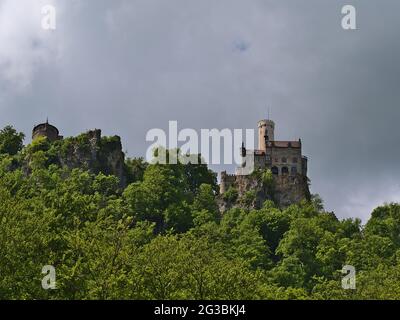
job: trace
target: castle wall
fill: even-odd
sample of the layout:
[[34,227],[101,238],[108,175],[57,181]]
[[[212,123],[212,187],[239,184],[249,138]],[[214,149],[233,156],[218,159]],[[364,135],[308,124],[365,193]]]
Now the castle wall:
[[[251,163],[254,163],[254,170],[262,169],[266,168],[267,164],[266,161],[266,157],[264,153],[260,155],[254,155],[254,153],[252,150],[251,152],[247,152],[245,157],[244,158],[244,162],[242,165],[242,167],[250,167]],[[238,170],[236,171],[238,175],[242,175],[244,173],[238,173],[239,171],[242,172],[242,168],[237,168],[241,170]]]
[[225,170],[224,172],[221,172],[220,190],[220,194],[222,194],[229,190],[230,187],[234,186],[234,185],[236,181],[236,176],[234,175],[227,174]]
[[[259,150],[253,151],[247,150],[242,167],[237,168],[236,175],[245,175],[250,173],[244,173],[243,167],[249,168],[252,162],[254,165],[254,170],[262,170],[267,168],[271,169],[274,168],[273,173],[277,170],[277,174],[287,174],[292,175],[301,174],[306,176],[307,172],[307,159],[302,156],[301,149],[300,147],[275,147],[269,146],[266,153]],[[288,172],[282,172],[285,167]]]
[[302,158],[302,172],[304,176],[307,176],[308,168],[308,158],[304,156]]
[[282,175],[275,177],[275,182],[274,201],[282,208],[288,207],[293,204],[299,203],[304,200],[310,200],[310,193],[308,184],[307,177],[301,175],[289,176]]
[[265,155],[255,155],[254,158],[254,164],[255,170],[265,168],[267,164],[266,163],[266,159]]
[[279,174],[283,173],[282,172],[282,168],[287,167],[289,172],[289,174],[294,173],[292,168],[295,168],[295,173],[303,174],[302,157],[301,148],[293,148],[289,147],[287,148],[283,148],[269,147],[267,153],[267,154],[271,159],[271,167],[277,167],[279,170]]

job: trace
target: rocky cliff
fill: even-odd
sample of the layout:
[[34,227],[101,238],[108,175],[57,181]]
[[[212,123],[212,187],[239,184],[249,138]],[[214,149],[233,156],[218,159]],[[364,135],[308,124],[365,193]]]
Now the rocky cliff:
[[121,187],[126,187],[125,156],[122,150],[121,138],[117,136],[109,137],[101,137],[101,130],[96,129],[82,134],[76,137],[71,137],[52,142],[45,138],[35,139],[32,143],[26,150],[23,162],[23,166],[28,174],[34,166],[42,165],[46,166],[54,164],[63,167],[67,167],[71,169],[78,168],[89,171],[95,174],[102,172],[106,175],[114,175],[119,178]]
[[227,191],[219,196],[219,207],[222,212],[234,207],[244,207],[254,209],[261,208],[264,202],[268,200],[272,201],[280,208],[284,208],[302,201],[310,199],[309,183],[308,178],[299,174],[295,175],[289,175],[271,176],[267,179],[263,178],[260,174],[247,175],[249,176],[240,175],[234,176],[234,181]]
[[58,159],[61,166],[66,166],[70,168],[83,168],[97,174],[101,172],[107,175],[114,175],[118,177],[122,186],[126,186],[126,175],[124,169],[125,156],[123,152],[120,137],[116,136],[110,137],[101,137],[101,130],[97,129],[96,130],[90,131],[75,138],[69,138],[63,141],[63,146],[62,151],[58,153]]

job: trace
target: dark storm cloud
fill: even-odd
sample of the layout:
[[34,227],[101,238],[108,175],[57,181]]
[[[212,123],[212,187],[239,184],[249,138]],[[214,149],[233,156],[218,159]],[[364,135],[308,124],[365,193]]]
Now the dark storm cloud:
[[[400,3],[396,1],[350,1],[357,9],[358,31],[346,31],[341,28],[341,8],[348,2],[311,0],[250,1],[238,0],[203,1],[159,0],[109,1],[102,0],[72,1],[35,1],[21,9],[14,4],[24,0],[1,0],[0,5],[0,87],[1,125],[11,123],[28,134],[33,124],[48,117],[67,135],[73,135],[90,128],[102,128],[105,134],[120,134],[130,156],[143,156],[149,144],[145,140],[146,131],[153,128],[167,128],[169,120],[177,120],[180,128],[253,128],[259,118],[265,118],[268,106],[275,121],[277,139],[303,139],[305,152],[310,158],[309,170],[313,192],[322,194],[328,208],[342,217],[353,216],[367,218],[373,207],[386,201],[400,200],[399,165],[400,156],[398,122],[400,115],[399,67],[400,63],[399,21]],[[57,31],[50,33],[40,30],[40,5],[51,2],[58,8]]]

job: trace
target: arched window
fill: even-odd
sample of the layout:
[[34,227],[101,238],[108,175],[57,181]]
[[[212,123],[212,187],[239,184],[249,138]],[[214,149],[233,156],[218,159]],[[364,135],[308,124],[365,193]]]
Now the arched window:
[[297,167],[291,167],[291,173],[292,175],[296,175],[297,173]]
[[296,157],[293,158],[293,163],[298,163],[298,158]]
[[277,175],[279,174],[279,169],[275,166],[271,168],[271,170],[272,174]]
[[288,167],[282,167],[281,171],[282,175],[289,174],[289,170]]
[[287,163],[287,158],[283,157],[282,160],[283,163]]

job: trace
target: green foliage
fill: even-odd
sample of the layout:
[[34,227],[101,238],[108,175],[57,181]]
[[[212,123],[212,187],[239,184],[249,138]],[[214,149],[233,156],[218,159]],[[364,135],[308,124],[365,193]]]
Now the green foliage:
[[239,200],[239,201],[243,206],[248,207],[252,206],[254,203],[256,199],[256,192],[253,190],[249,190],[244,193]]
[[391,242],[395,243],[397,247],[400,246],[400,205],[392,203],[388,205],[376,208],[372,213],[371,218],[368,222],[365,228],[366,234],[373,235],[377,235],[382,237],[386,237],[390,238]]
[[45,137],[38,137],[31,141],[33,142],[24,149],[25,153],[31,155],[37,152],[41,151],[45,152],[49,150],[50,146],[50,144],[47,138]]
[[125,169],[127,177],[127,183],[130,184],[134,182],[142,181],[143,179],[144,173],[148,165],[144,160],[143,158],[128,158],[125,162]]
[[325,210],[324,209],[323,200],[320,196],[319,194],[314,194],[312,195],[311,196],[311,201],[313,204],[316,210],[321,211]]
[[257,169],[252,172],[251,175],[253,177],[262,183],[265,187],[270,188],[272,188],[274,185],[274,177],[271,170],[269,169]]
[[267,169],[269,170],[265,170],[262,174],[262,180],[264,185],[269,187],[273,186],[274,182],[274,178],[271,170]]
[[136,221],[141,221],[145,220],[155,222],[158,231],[172,229],[178,232],[183,232],[188,230],[193,226],[195,217],[203,210],[207,210],[211,220],[216,220],[211,217],[217,215],[218,208],[215,201],[215,192],[216,186],[215,175],[202,165],[185,165],[179,162],[175,164],[149,164],[144,171],[142,180],[131,184],[125,190],[123,194],[123,199],[128,205],[129,211]]
[[[145,164],[142,159],[129,160],[126,165],[132,172],[132,183],[121,192],[118,178],[104,173],[94,174],[82,169],[62,168],[52,161],[52,156],[71,146],[72,140],[50,143],[45,139],[37,139],[16,154],[7,152],[0,156],[0,299],[400,299],[400,204],[388,204],[375,209],[364,228],[358,219],[338,220],[334,215],[323,210],[322,202],[316,197],[310,202],[279,209],[270,201],[266,201],[260,210],[251,210],[247,208],[255,199],[255,192],[248,192],[241,200],[243,207],[231,209],[221,215],[218,206],[215,176],[207,167],[180,163],[174,164]],[[56,269],[57,290],[43,290],[41,286],[43,265],[53,265]],[[341,285],[343,265],[353,265],[357,272],[356,290],[344,290]],[[229,201],[237,201],[237,191],[232,188],[223,195]],[[20,164],[21,159],[30,163],[30,172],[26,171]],[[119,143],[119,139],[108,139],[101,142],[107,145]],[[88,140],[82,135],[79,139],[83,149]]]
[[22,132],[18,133],[12,126],[7,126],[1,130],[0,131],[0,154],[16,155],[23,147],[23,141],[25,137],[25,136]]
[[208,211],[212,214],[217,215],[218,213],[218,206],[216,202],[215,194],[213,190],[213,186],[208,184],[201,184],[199,190],[194,199],[193,204],[193,209],[196,210],[202,210],[204,209]]
[[235,203],[238,198],[238,192],[236,188],[232,187],[230,187],[223,195],[223,199],[228,202],[231,203]]

